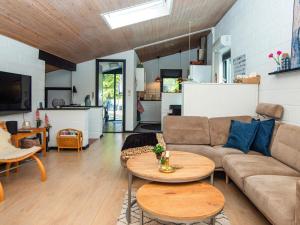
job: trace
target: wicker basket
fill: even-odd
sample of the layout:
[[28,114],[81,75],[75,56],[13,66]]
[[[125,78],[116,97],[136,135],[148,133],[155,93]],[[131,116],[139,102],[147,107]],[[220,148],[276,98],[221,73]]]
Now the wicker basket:
[[58,152],[62,149],[77,149],[78,153],[80,151],[82,151],[82,147],[83,137],[82,132],[78,130],[70,128],[66,129],[64,129],[59,131],[57,135],[57,142]]

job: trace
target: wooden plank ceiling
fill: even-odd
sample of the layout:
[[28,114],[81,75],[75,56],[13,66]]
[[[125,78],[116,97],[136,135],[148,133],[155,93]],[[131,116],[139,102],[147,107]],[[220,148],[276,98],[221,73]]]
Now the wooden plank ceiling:
[[[158,44],[138,49],[136,51],[138,55],[140,60],[143,62],[156,58],[178,53],[180,51],[185,51],[189,49],[189,37],[185,37],[177,39]],[[190,43],[190,47],[191,49],[199,47],[200,42],[200,38],[203,36],[207,36],[210,32],[205,32],[197,34],[191,36]]]
[[[174,0],[172,15],[113,30],[110,30],[100,15],[101,13],[126,7],[145,2],[148,0],[0,0],[0,33],[7,36],[23,42],[35,47],[76,63],[122,51],[169,38],[188,33],[188,22],[192,21],[192,31],[196,31],[214,26],[222,17],[233,4],[237,0]],[[148,53],[147,58],[153,58],[157,57],[157,52],[152,53]]]

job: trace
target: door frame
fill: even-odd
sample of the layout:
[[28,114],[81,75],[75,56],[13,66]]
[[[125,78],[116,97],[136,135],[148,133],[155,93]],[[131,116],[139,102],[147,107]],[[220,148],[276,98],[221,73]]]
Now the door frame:
[[[100,69],[99,64],[102,62],[119,62],[123,63],[123,104],[122,123],[122,132],[124,132],[126,131],[125,127],[126,111],[126,60],[124,59],[96,59],[96,106],[99,106],[99,98],[98,100],[99,92],[99,73]],[[115,96],[114,97],[115,99]]]

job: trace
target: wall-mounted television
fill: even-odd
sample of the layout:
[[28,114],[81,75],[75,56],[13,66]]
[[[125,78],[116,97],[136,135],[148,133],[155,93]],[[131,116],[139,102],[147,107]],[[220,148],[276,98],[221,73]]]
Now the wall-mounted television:
[[16,114],[17,113],[31,112],[32,108],[31,82],[31,76],[24,75],[4,72],[0,72],[0,115]]

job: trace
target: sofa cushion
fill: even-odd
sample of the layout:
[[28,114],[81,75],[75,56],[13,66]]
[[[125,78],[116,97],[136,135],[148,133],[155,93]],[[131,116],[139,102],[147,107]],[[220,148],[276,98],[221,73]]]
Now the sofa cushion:
[[296,213],[295,218],[296,216],[295,221],[296,219],[295,223],[296,225],[300,225],[300,180],[297,181],[296,196],[296,206],[295,215]]
[[167,149],[171,151],[184,151],[194,153],[205,156],[206,157],[214,161],[215,163],[215,168],[222,168],[222,155],[212,147],[208,145],[181,145],[167,144]]
[[224,156],[223,161],[222,160],[223,167],[227,175],[244,191],[244,179],[249,176],[258,175],[275,175],[296,176],[300,176],[300,173],[284,164],[277,160],[271,157],[262,156],[260,155],[231,154]]
[[[194,153],[202,155],[209,158],[215,162],[215,168],[219,169],[223,168],[222,161],[223,157],[228,154],[243,154],[240,150],[231,148],[225,148],[221,146],[216,146],[212,147],[207,145],[183,145],[167,144],[167,149],[173,151],[185,151]],[[259,154],[259,153],[251,151],[247,154]]]
[[239,149],[245,153],[246,153],[250,150],[251,144],[252,144],[254,140],[259,127],[259,122],[254,120],[250,123],[246,123],[238,121],[232,120],[231,123],[230,131],[227,142],[224,146],[224,147],[228,147],[235,148]]
[[271,154],[269,148],[271,141],[275,124],[275,120],[273,119],[268,119],[270,120],[257,121],[259,122],[259,126],[253,142],[251,146],[251,149],[259,152],[266,156],[271,156]]
[[210,118],[209,121],[209,128],[210,132],[211,144],[212,146],[223,145],[227,142],[229,132],[231,124],[231,120],[235,120],[245,122],[249,122],[253,119],[249,116],[236,116],[232,117],[220,117]]
[[210,144],[209,125],[207,117],[189,116],[165,116],[164,119],[163,134],[165,142],[169,144],[184,144],[199,145]]
[[251,176],[246,178],[244,182],[244,189],[247,196],[274,225],[295,225],[296,190],[296,186],[297,180],[300,180],[300,177],[281,176],[267,175],[260,175],[256,176]]
[[279,127],[279,128],[276,135],[271,151],[272,156],[280,161],[293,168],[299,171],[300,171],[300,127],[298,126],[284,124]]
[[283,107],[281,105],[266,103],[260,103],[257,105],[256,112],[258,114],[264,116],[271,117],[269,118],[281,119],[281,118],[283,114]]

